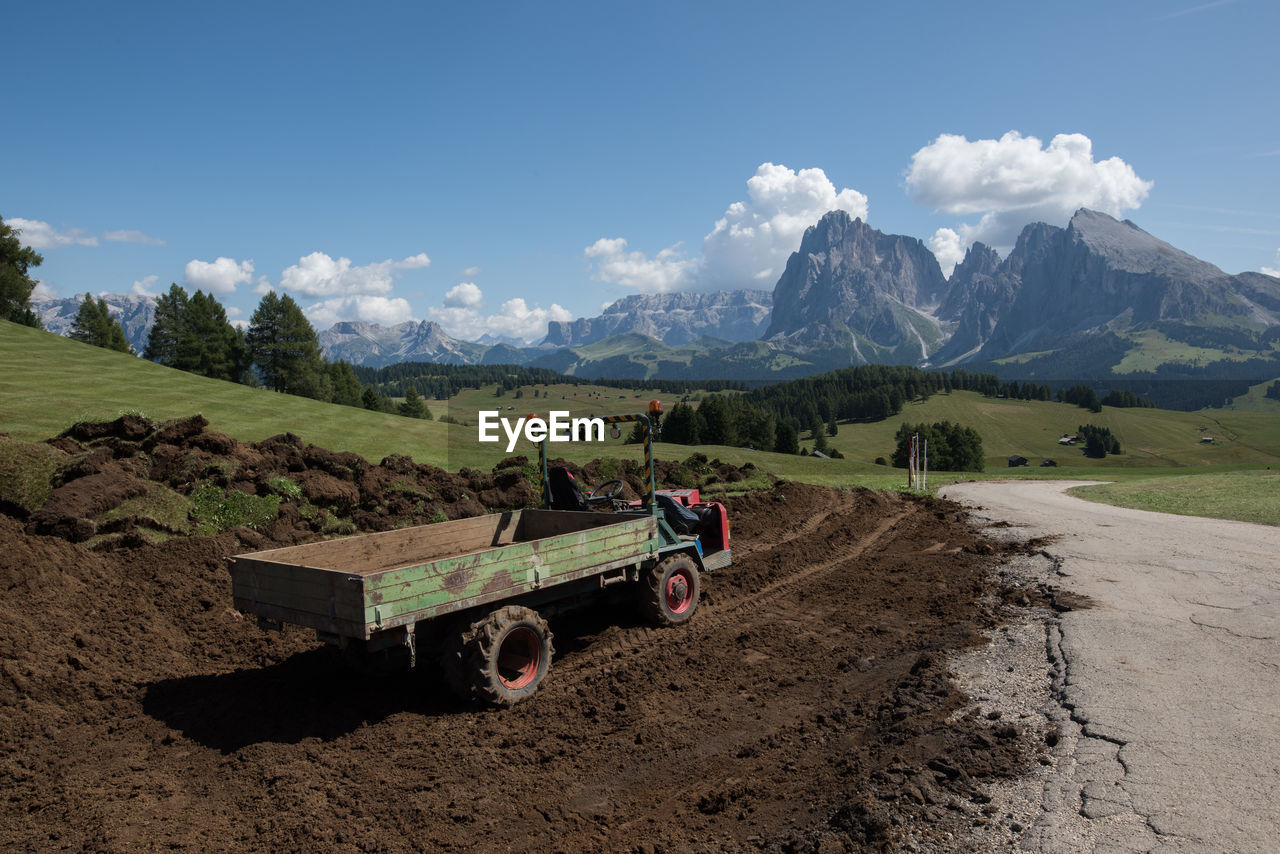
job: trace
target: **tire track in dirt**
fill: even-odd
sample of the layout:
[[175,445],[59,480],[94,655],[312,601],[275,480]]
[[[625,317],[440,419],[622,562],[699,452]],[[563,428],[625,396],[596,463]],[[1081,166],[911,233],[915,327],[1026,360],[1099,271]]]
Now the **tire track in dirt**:
[[772,550],[783,546],[801,538],[810,536],[820,529],[836,511],[832,510],[825,510],[806,518],[802,524],[775,542],[762,542],[754,544],[749,543],[742,549],[735,548],[735,560],[741,560],[752,556],[759,552]]
[[871,533],[840,550],[830,560],[806,566],[767,585],[763,588],[747,595],[723,611],[717,611],[711,621],[712,625],[730,619],[765,598],[832,570],[849,561],[859,558],[891,532],[896,525],[909,515],[910,509],[905,509],[880,522]]
[[[719,730],[701,737],[695,745],[665,757],[662,769],[643,767],[630,775],[629,785],[639,788],[646,785],[658,790],[658,800],[648,811],[611,829],[612,839],[621,844],[632,830],[640,832],[653,813],[677,815],[693,806],[704,812],[716,809],[718,803],[707,795],[707,764],[717,764],[724,755],[741,756],[752,748],[743,746],[743,742],[765,743],[801,727],[813,711],[806,703],[793,704],[784,700],[755,704],[750,712],[732,724],[722,722]],[[732,607],[704,617],[697,625],[689,627],[695,639],[664,631],[660,641],[670,646],[709,644],[733,648],[735,637],[754,629],[766,629],[772,625],[793,624],[798,631],[806,631],[807,614],[799,613],[805,605],[786,599],[804,582],[812,582],[857,559],[886,537],[910,511],[904,511],[881,523],[859,546],[824,564],[809,567],[735,603]],[[917,652],[889,656],[873,665],[865,681],[871,682],[891,678],[894,673],[909,668],[917,656]],[[609,779],[594,787],[584,786],[577,802],[586,803],[606,797],[616,781]],[[681,781],[675,784],[653,785],[657,777]],[[616,670],[621,672],[630,665],[618,660]],[[751,670],[753,658],[747,657],[744,669]],[[753,653],[765,660],[773,656],[763,653]],[[606,667],[601,674],[607,677],[612,671]]]
[[[897,638],[920,637],[926,646],[948,643],[943,637],[922,635],[874,606],[889,591],[916,574],[917,561],[935,568],[961,558],[966,540],[944,536],[943,543],[959,543],[951,553],[937,549],[935,506],[893,501],[890,514],[869,526],[866,505],[840,507],[814,532],[816,543],[768,544],[739,566],[744,575],[757,577],[781,566],[799,568],[701,614],[684,630],[653,633],[653,646],[627,652],[570,680],[556,697],[555,706],[618,701],[627,710],[643,696],[641,720],[684,721],[683,725],[659,733],[656,747],[642,725],[627,766],[583,770],[562,802],[557,822],[596,829],[587,844],[592,850],[627,850],[633,837],[651,837],[655,826],[679,827],[692,817],[705,827],[731,817],[739,828],[757,826],[754,811],[763,807],[803,824],[839,805],[847,768],[841,765],[843,755],[879,750],[876,738],[845,732],[846,715],[886,708],[887,745],[904,744],[899,732],[914,731],[916,709],[927,708],[914,692],[922,689],[935,702],[951,693],[935,675],[937,664]],[[750,850],[751,831],[737,830],[735,842],[707,840],[702,850]],[[916,786],[926,788],[934,781],[934,770],[917,771],[889,745],[890,766],[922,774]],[[538,850],[535,838],[510,842],[511,851]],[[766,789],[753,782],[771,773],[780,773]],[[813,563],[813,552],[830,549],[828,559]],[[879,830],[867,830],[861,841],[872,842]],[[927,682],[919,689],[913,683],[918,671]],[[876,625],[883,621],[895,625],[885,633]],[[919,598],[918,586],[906,598]]]
[[[812,537],[834,518],[859,518],[860,510],[850,504],[841,508],[809,516],[802,525],[778,542],[760,544],[746,551],[746,557],[735,561],[741,564],[767,559],[771,555],[782,555],[781,559],[800,568],[757,590],[731,600],[723,607],[703,604],[694,618],[686,627],[658,628],[646,625],[617,630],[618,634],[558,660],[554,681],[566,689],[602,672],[610,673],[610,665],[625,666],[622,660],[658,644],[677,644],[687,642],[681,633],[685,630],[695,631],[700,635],[710,634],[741,618],[741,614],[782,592],[858,558],[883,539],[910,511],[908,507],[883,520],[867,535],[855,540],[847,540],[829,560],[808,565],[802,560],[788,558],[787,549],[798,541]],[[837,528],[832,534],[837,535],[844,528]]]

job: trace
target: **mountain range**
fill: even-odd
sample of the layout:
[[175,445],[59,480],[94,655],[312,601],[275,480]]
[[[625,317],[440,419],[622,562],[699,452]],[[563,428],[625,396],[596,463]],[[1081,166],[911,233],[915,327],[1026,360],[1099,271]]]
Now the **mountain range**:
[[[132,294],[106,294],[101,297],[107,305],[110,314],[120,322],[126,337],[136,354],[142,354],[146,348],[155,313],[155,297]],[[68,298],[43,299],[35,298],[31,300],[33,310],[40,318],[46,330],[68,337],[85,296],[80,295]]]
[[476,343],[465,342],[449,337],[438,324],[430,321],[408,321],[388,327],[361,321],[347,321],[338,323],[316,335],[327,357],[332,360],[342,359],[352,364],[380,367],[406,361],[423,361],[447,364],[473,364],[482,362],[486,353],[496,348]]
[[637,294],[620,299],[606,307],[600,317],[582,318],[569,322],[550,321],[543,346],[570,347],[589,344],[620,333],[636,333],[657,339],[669,345],[686,345],[708,335],[729,341],[745,341],[760,338],[768,326],[773,300],[772,292],[757,290],[738,290],[700,293]]
[[1081,209],[1064,229],[1038,223],[1024,227],[1010,256],[993,268],[994,253],[978,243],[952,275],[950,286],[956,299],[945,318],[957,321],[953,348],[941,358],[960,359],[973,352],[976,359],[995,359],[1057,347],[1081,334],[1109,333],[1130,335],[1159,330],[1168,338],[1190,344],[1205,337],[1203,330],[1234,331],[1228,338],[1256,333],[1264,351],[1266,332],[1280,326],[1280,279],[1258,273],[1231,275],[1148,234],[1131,221],[1120,222],[1105,214]]
[[[1231,275],[1152,236],[1132,222],[1082,208],[1064,228],[1036,222],[1024,228],[1007,258],[977,242],[947,278],[930,250],[917,238],[883,233],[841,211],[831,211],[807,230],[772,291],[748,290],[628,296],[607,306],[599,316],[549,324],[546,337],[535,347],[465,342],[449,337],[437,323],[409,321],[389,327],[363,322],[341,322],[318,334],[327,357],[375,367],[411,360],[459,364],[526,364],[594,378],[780,379],[865,363],[913,364],[927,367],[974,366],[1012,376],[1101,377],[1138,372],[1191,376],[1280,375],[1280,279],[1258,273]],[[138,352],[145,348],[149,298],[113,295],[106,298]],[[66,334],[79,303],[79,299],[33,302],[48,328]]]

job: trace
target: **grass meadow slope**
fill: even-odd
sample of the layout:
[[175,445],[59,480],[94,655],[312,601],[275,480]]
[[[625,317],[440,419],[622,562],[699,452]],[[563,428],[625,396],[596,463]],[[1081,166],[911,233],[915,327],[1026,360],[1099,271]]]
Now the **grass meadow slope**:
[[[878,457],[890,458],[899,424],[948,420],[975,428],[982,436],[987,460],[985,473],[933,473],[930,485],[977,477],[1046,477],[1120,481],[1131,488],[1113,494],[1138,506],[1156,504],[1170,491],[1244,495],[1239,501],[1217,501],[1211,514],[1266,522],[1268,510],[1246,507],[1231,510],[1230,503],[1256,504],[1247,496],[1275,490],[1276,480],[1257,473],[1280,468],[1280,419],[1274,412],[1217,410],[1192,413],[1107,407],[1098,415],[1067,404],[985,398],[975,393],[955,392],[908,404],[900,415],[874,424],[842,424],[830,444],[847,456],[839,461],[714,446],[690,447],[658,443],[659,459],[683,459],[698,451],[740,466],[748,462],[777,477],[834,486],[904,487],[904,472],[874,463]],[[249,442],[289,431],[312,443],[337,451],[353,451],[375,462],[393,453],[455,470],[462,466],[489,468],[508,454],[504,443],[481,445],[476,439],[476,411],[495,408],[508,417],[563,408],[575,415],[642,412],[655,395],[670,408],[675,396],[598,386],[548,385],[495,394],[495,389],[466,390],[450,402],[430,402],[437,421],[413,420],[202,378],[21,326],[0,322],[0,430],[28,443],[51,437],[80,420],[107,420],[132,411],[160,420],[203,413],[212,428]],[[1058,445],[1059,438],[1087,422],[1110,428],[1125,452],[1099,461],[1085,458],[1079,448]],[[603,445],[590,443],[556,446],[557,455],[584,462],[594,457],[638,457],[638,448],[610,439]],[[1008,469],[1007,458],[1015,453],[1031,461],[1027,468]],[[521,440],[514,453],[536,455],[535,447]],[[1215,476],[1212,491],[1209,481],[1185,481],[1185,477]],[[446,424],[437,419],[447,413],[463,423]],[[1057,468],[1039,467],[1044,459],[1056,460]],[[813,444],[805,433],[800,444]]]
[[133,356],[110,352],[37,330],[0,321],[0,430],[31,442],[53,436],[80,420],[109,420],[134,411],[158,421],[200,413],[210,420],[212,428],[246,441],[257,441],[278,433],[293,432],[310,442],[337,450],[353,451],[376,461],[391,453],[406,453],[422,462],[441,464],[445,461],[448,426],[360,410],[205,378],[166,368]]

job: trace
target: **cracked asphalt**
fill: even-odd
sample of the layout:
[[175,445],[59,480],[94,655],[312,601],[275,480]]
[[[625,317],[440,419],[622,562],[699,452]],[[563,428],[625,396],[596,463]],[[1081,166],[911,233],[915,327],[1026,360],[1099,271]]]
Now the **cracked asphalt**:
[[1026,537],[1056,537],[1045,548],[1058,587],[1094,599],[1095,607],[1065,612],[1049,627],[1048,656],[1058,669],[1055,690],[1062,717],[1073,722],[1074,737],[1063,738],[1053,775],[1045,782],[1040,813],[1019,842],[1022,850],[1050,852],[1274,852],[1280,849],[1280,588],[1280,528],[1125,509],[1084,501],[1064,493],[1081,482],[1020,481],[955,484],[941,494],[969,506],[976,518],[1015,525]]

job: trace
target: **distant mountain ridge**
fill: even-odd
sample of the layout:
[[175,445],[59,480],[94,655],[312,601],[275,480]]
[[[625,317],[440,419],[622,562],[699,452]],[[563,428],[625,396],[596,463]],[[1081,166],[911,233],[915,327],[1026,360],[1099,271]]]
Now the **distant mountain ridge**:
[[491,348],[484,345],[464,342],[447,335],[439,324],[431,321],[408,321],[389,327],[362,321],[347,321],[338,323],[316,335],[325,354],[331,361],[344,360],[352,364],[380,367],[405,361],[422,361],[449,364],[476,364],[482,361],[485,353]]
[[638,333],[675,346],[688,344],[706,335],[735,342],[759,339],[767,326],[773,302],[773,293],[761,290],[721,291],[703,293],[636,294],[620,299],[605,308],[600,316],[565,322],[550,321],[543,346],[568,347],[590,344],[617,334]]
[[1150,235],[1131,221],[1119,221],[1105,214],[1081,209],[1063,229],[1039,222],[1025,227],[1012,253],[994,273],[1012,285],[1012,296],[976,357],[989,359],[1049,348],[1069,336],[1096,331],[1131,332],[1162,323],[1234,325],[1261,329],[1280,325],[1280,280],[1260,274],[1233,276]]
[[[360,321],[341,322],[317,334],[327,358],[375,368],[408,360],[457,364],[525,364],[589,377],[772,380],[872,362],[937,367],[970,365],[1012,376],[1106,376],[1138,372],[1212,377],[1280,373],[1280,279],[1254,272],[1231,275],[1143,231],[1134,223],[1082,208],[1064,228],[1038,222],[1025,226],[1007,258],[975,242],[947,279],[928,248],[917,238],[883,233],[841,211],[831,211],[807,230],[772,292],[749,290],[627,296],[610,304],[596,317],[549,323],[546,338],[536,347],[460,341],[432,321],[408,321],[388,327]],[[144,351],[154,313],[154,298],[133,295],[104,296],[138,353]],[[32,301],[47,328],[66,335],[81,303],[79,298]]]
[[1172,358],[1231,361],[1280,365],[1280,279],[1253,272],[1233,276],[1150,235],[1130,221],[1119,221],[1103,213],[1080,209],[1065,228],[1035,222],[1024,228],[1008,258],[977,242],[945,281],[932,254],[914,238],[886,235],[840,211],[830,212],[808,230],[775,289],[775,310],[766,340],[812,357],[825,350],[825,361],[903,363],[937,367],[1071,349],[1074,363],[1082,346],[1097,359],[1090,371],[1109,373],[1128,359],[1134,365],[1158,365]]
[[[109,313],[121,323],[127,339],[136,353],[140,355],[145,351],[154,319],[156,302],[154,297],[134,294],[105,294],[100,296],[108,306]],[[64,336],[69,336],[84,298],[83,294],[68,298],[31,298],[32,309],[40,318],[46,330]]]

